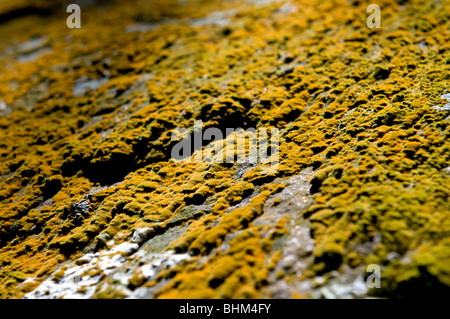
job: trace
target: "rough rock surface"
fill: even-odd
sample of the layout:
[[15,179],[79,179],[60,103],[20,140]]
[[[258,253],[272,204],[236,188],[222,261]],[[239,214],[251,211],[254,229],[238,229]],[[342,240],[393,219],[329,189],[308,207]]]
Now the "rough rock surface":
[[[428,297],[448,295],[450,288],[450,40],[450,0],[381,1],[382,29],[368,29],[365,2],[349,0],[229,1],[82,1],[82,29],[67,29],[64,1],[21,0],[0,2],[0,298],[307,298]],[[171,159],[172,135],[178,128],[192,129],[195,120],[203,120],[203,128],[279,128],[280,134],[278,170],[261,163],[181,163]],[[367,287],[367,265],[381,266],[381,288]]]

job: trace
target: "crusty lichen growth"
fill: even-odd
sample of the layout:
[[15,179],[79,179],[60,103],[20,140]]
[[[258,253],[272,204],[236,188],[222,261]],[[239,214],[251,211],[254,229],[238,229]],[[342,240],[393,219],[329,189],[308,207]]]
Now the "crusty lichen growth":
[[[283,1],[257,7],[248,2],[228,1],[163,1],[112,2],[102,9],[95,6],[83,11],[83,29],[67,30],[65,13],[43,1],[2,2],[0,15],[5,17],[19,7],[40,7],[55,14],[44,17],[31,14],[10,19],[0,24],[0,99],[13,113],[0,115],[0,298],[19,298],[33,289],[64,261],[77,259],[84,251],[103,249],[111,237],[117,243],[128,240],[136,228],[151,227],[157,235],[176,225],[188,223],[187,231],[167,248],[193,254],[192,260],[160,274],[153,280],[144,284],[138,275],[132,283],[150,287],[167,280],[154,296],[161,298],[249,298],[268,297],[262,292],[281,254],[274,240],[290,232],[285,220],[269,226],[252,223],[262,213],[265,201],[284,187],[282,181],[310,166],[316,171],[310,182],[315,204],[300,213],[309,223],[315,243],[312,262],[300,277],[280,272],[277,277],[291,282],[320,275],[347,265],[354,267],[375,263],[383,266],[382,288],[371,292],[384,297],[439,292],[450,287],[450,174],[450,140],[449,111],[432,109],[450,87],[450,2],[414,0],[400,4],[392,0],[382,0],[382,29],[368,29],[365,24],[366,4],[361,2],[308,0],[290,1],[291,9],[282,11]],[[260,165],[244,170],[238,165],[207,163],[195,164],[177,163],[170,159],[172,133],[177,127],[192,128],[195,119],[203,121],[205,127],[276,127],[281,130],[279,171],[262,175]],[[215,11],[235,8],[228,25],[197,25],[191,22]],[[111,290],[96,297],[123,297],[122,293]],[[141,23],[146,29],[131,32],[127,26]],[[200,210],[190,210],[191,205],[203,205]]]

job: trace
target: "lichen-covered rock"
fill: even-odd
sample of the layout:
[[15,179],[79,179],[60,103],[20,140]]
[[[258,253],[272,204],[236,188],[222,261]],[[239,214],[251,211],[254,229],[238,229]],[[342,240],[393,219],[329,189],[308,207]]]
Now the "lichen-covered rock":
[[[450,57],[450,1],[382,1],[382,28],[370,29],[365,25],[366,3],[342,0],[149,1],[88,1],[82,9],[82,29],[68,29],[62,1],[22,0],[0,2],[0,298],[272,298],[427,297],[447,295],[450,289],[449,253],[450,215],[450,128],[449,121]],[[210,128],[279,129],[278,166],[250,162],[214,162],[225,153],[210,150],[224,141],[203,141],[202,147],[210,153],[205,161],[178,161],[172,158],[173,136],[183,128],[190,133],[201,119],[203,132]],[[368,264],[381,266],[381,288],[366,286]],[[242,138],[243,130],[222,136],[225,141]],[[249,141],[244,152],[226,148],[235,159],[248,152]],[[200,153],[193,149],[192,159]]]

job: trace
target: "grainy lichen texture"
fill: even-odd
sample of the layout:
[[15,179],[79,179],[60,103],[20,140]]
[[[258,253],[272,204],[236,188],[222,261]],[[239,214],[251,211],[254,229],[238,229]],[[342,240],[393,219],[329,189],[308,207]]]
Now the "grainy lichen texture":
[[[449,296],[450,286],[450,0],[375,1],[381,7],[381,28],[367,28],[367,2],[354,0],[222,1],[81,1],[81,29],[68,29],[65,1],[0,1],[0,298],[386,298]],[[271,170],[267,163],[202,161],[180,162],[172,159],[173,133],[182,128],[192,130],[195,120],[203,122],[203,128],[275,128],[280,131],[278,168]],[[368,265],[378,265],[381,273],[380,287],[365,284],[372,281]]]

